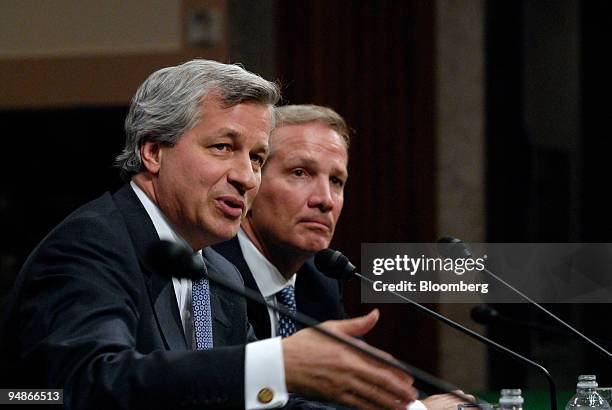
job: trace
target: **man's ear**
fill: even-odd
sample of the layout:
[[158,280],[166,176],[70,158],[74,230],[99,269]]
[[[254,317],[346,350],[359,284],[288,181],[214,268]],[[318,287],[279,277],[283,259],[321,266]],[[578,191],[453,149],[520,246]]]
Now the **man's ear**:
[[145,169],[150,173],[154,175],[158,175],[161,164],[162,151],[161,147],[161,143],[157,141],[151,141],[149,140],[142,144],[140,148],[141,161]]

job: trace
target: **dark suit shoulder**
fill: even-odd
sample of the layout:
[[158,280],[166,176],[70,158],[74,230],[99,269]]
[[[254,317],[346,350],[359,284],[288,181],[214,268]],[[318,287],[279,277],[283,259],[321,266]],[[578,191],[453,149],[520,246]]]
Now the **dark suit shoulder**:
[[297,271],[295,290],[298,308],[305,313],[320,321],[343,319],[346,317],[343,304],[343,294],[341,285],[337,280],[327,277],[315,267],[312,257]]
[[[126,263],[126,258],[129,254],[125,249],[130,247],[129,235],[123,219],[110,194],[106,193],[99,198],[79,208],[69,215],[44,238],[30,255],[26,261],[19,276],[25,277],[29,275],[45,273],[53,273],[53,267],[64,269],[71,267],[99,264],[94,270],[103,267],[106,262],[113,267],[120,263]],[[90,270],[82,269],[79,274],[86,274]],[[133,258],[129,258],[131,263],[135,262]]]
[[308,290],[309,291],[316,289],[330,294],[330,296],[341,294],[341,287],[339,281],[335,279],[327,277],[326,275],[321,272],[315,267],[313,259],[311,258],[303,264],[297,272],[296,281],[296,290],[298,286]]
[[84,229],[88,226],[102,226],[107,225],[113,214],[117,215],[118,210],[112,198],[111,194],[107,192],[101,196],[81,206],[72,212],[53,229],[49,233],[40,243],[44,243],[47,238],[52,237],[58,233],[64,232],[71,227],[75,227],[82,223]]

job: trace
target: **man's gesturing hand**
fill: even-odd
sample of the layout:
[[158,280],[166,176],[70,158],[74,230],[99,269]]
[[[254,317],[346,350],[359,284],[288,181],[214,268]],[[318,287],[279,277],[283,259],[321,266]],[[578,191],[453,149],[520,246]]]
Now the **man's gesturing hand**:
[[[412,386],[413,378],[399,370],[384,364],[359,352],[352,348],[331,339],[313,329],[305,329],[283,340],[283,352],[287,390],[309,396],[323,397],[339,403],[364,409],[405,409],[407,404],[417,398],[417,392]],[[347,338],[365,335],[374,327],[379,317],[379,310],[374,310],[367,315],[347,320],[323,322],[320,326],[342,337]],[[357,344],[390,360],[395,360],[392,356],[356,339],[351,340]]]
[[458,405],[462,403],[474,402],[475,398],[474,396],[467,394],[460,390],[458,390],[455,392],[465,396],[465,399],[463,400],[451,394],[445,394],[433,395],[423,400],[423,404],[427,407],[428,410],[456,410]]

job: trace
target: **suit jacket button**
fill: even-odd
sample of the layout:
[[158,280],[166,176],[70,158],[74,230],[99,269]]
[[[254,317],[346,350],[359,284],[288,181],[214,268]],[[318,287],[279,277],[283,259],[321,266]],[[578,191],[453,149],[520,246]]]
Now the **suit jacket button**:
[[274,393],[272,389],[265,387],[267,388],[262,388],[258,393],[257,398],[259,402],[265,404],[269,403],[273,400],[274,396]]

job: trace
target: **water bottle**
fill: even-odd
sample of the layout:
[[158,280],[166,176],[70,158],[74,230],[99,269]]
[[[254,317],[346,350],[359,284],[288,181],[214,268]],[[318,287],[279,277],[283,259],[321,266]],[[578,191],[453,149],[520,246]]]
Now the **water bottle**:
[[524,400],[521,394],[522,394],[521,389],[501,389],[501,396],[499,402],[499,410],[523,410],[523,406]]
[[570,399],[565,408],[567,410],[588,410],[610,409],[610,406],[607,402],[596,390],[598,386],[595,375],[580,375],[578,379],[577,388],[577,394]]

